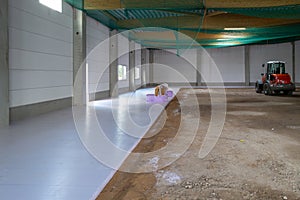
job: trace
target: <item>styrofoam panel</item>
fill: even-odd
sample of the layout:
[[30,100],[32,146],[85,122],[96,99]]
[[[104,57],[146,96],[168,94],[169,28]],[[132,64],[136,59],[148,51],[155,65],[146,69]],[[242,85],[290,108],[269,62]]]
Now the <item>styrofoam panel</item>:
[[272,60],[276,60],[285,61],[286,63],[286,71],[289,73],[293,72],[292,71],[292,47],[290,43],[284,43],[280,44],[260,45],[258,45],[250,46],[250,78],[251,82],[255,82],[256,80],[261,78],[261,73],[265,70],[260,66],[268,61]]
[[295,80],[296,78],[295,82],[300,83],[300,41],[296,41],[295,44],[295,63],[296,69]]
[[[108,36],[97,38],[93,37],[94,36],[87,35],[87,44],[88,52],[89,52],[95,48],[104,49],[109,46],[109,41],[108,38],[107,40]],[[107,52],[107,49],[106,50]]]
[[72,43],[73,38],[72,37],[72,30],[68,27],[52,22],[46,19],[40,18],[30,13],[22,11],[22,10],[10,7],[9,14],[9,27],[12,27],[17,29],[26,31],[52,38],[65,41],[69,43]]
[[[244,51],[244,47],[231,47],[229,48],[225,48],[209,49],[207,50],[212,59],[215,63],[221,74],[224,82],[244,82],[245,80],[245,62]],[[210,75],[212,75],[216,72],[212,72],[212,74]],[[203,69],[202,66],[201,69]]]
[[109,38],[109,34],[104,32],[101,30],[87,26],[87,35],[90,37],[99,41],[103,41]]
[[67,57],[59,55],[54,55],[35,52],[28,51],[24,50],[14,49],[10,49],[9,52],[9,65],[10,69],[34,70],[67,70],[72,71],[73,69],[73,62],[72,57]]
[[120,88],[124,88],[129,87],[129,80],[127,77],[127,80],[118,81],[118,87]]
[[98,92],[105,91],[109,90],[109,83],[100,83],[98,84],[89,84],[89,93],[94,93],[95,91]]
[[72,86],[62,86],[62,87],[42,88],[31,89],[25,90],[21,90],[11,91],[10,94],[10,107],[14,107],[18,106],[25,105],[42,102],[46,101],[59,99],[68,97],[72,96]]
[[87,16],[86,20],[87,24],[87,30],[89,31],[91,29],[97,30],[101,32],[103,34],[107,36],[109,36],[109,28],[103,25],[97,21],[92,18],[88,16]]
[[12,7],[20,9],[32,14],[36,15],[38,17],[60,24],[69,28],[72,28],[72,17],[73,13],[72,8],[68,3],[63,2],[63,11],[64,12],[60,13],[49,8],[39,3],[39,0],[21,0],[23,1],[17,0],[9,0],[9,7]]
[[163,67],[160,65],[155,65],[154,70],[154,81],[157,82],[196,82],[196,70],[192,64],[190,63],[185,59],[179,56],[178,56],[173,52],[169,52],[158,50],[159,51],[154,51],[154,63],[158,63],[166,66],[167,67]]
[[129,51],[129,43],[128,39],[123,36],[124,35],[118,34],[118,55],[119,57],[123,57],[124,55],[128,55]]
[[96,73],[101,75],[102,74],[107,73],[107,71],[109,71],[108,67],[109,66],[103,63],[98,63],[94,64],[90,62],[89,63],[89,67],[88,72],[91,73]]
[[97,84],[97,82],[102,83],[108,83],[109,81],[109,74],[107,73],[102,74],[102,76],[101,77],[97,76],[98,75],[94,73],[90,73],[89,76],[89,83],[93,84]]
[[182,72],[177,70],[178,69],[172,69],[168,67],[163,66],[157,63],[153,65],[154,69],[153,71],[154,75],[154,82],[178,82],[187,83],[191,81],[189,80],[183,76]]
[[202,78],[202,80],[200,81],[207,83],[216,82],[220,82],[224,80],[220,80],[220,77],[215,75],[219,72],[215,64],[209,53],[205,50],[201,51],[200,51],[198,56],[200,57],[199,60],[200,71]]
[[97,85],[97,91],[105,91],[109,90],[109,83],[101,83]]
[[[185,60],[189,63],[195,68],[197,68],[197,50],[195,49],[187,49],[185,50],[180,50],[180,57]],[[170,49],[166,51],[173,53],[171,54],[173,54],[177,56],[177,50],[173,49]]]
[[36,34],[31,33],[24,31],[18,30],[13,28],[9,28],[9,45],[10,49],[20,49],[29,51],[45,53],[57,55],[62,55],[71,57],[72,55],[72,44],[47,37]]
[[64,86],[72,86],[73,82],[73,72],[67,71],[36,71],[16,70],[10,70],[9,77],[10,75],[10,91],[17,90],[23,90],[35,88],[42,88]]
[[[87,50],[88,54],[87,56],[87,60],[89,67],[88,73],[89,75],[89,93],[96,91],[96,92],[108,90],[109,84],[109,41],[107,40],[109,37],[109,29],[90,17],[87,17]],[[101,74],[100,81],[98,75]],[[99,80],[99,85],[98,83]]]
[[39,3],[39,0],[26,0],[22,1],[16,0],[9,0],[9,36],[10,86],[10,103],[11,107],[35,103],[68,97],[72,96],[73,68],[73,60],[72,34],[73,22],[72,17],[73,13],[71,5],[63,3],[63,13],[56,12]]
[[[109,52],[103,48],[96,48],[94,49],[88,53],[87,57],[88,61],[92,61],[99,62],[108,63],[109,61]],[[104,45],[107,46],[108,49],[108,45]]]

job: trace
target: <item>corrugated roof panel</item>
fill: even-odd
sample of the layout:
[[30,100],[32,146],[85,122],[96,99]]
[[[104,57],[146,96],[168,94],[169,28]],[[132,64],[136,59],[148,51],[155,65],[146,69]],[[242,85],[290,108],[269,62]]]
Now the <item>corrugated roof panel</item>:
[[107,12],[119,20],[136,19],[158,18],[170,17],[177,16],[181,16],[185,14],[175,13],[177,12],[172,13],[171,11],[155,10],[134,10],[122,9],[119,9],[115,10],[107,10]]

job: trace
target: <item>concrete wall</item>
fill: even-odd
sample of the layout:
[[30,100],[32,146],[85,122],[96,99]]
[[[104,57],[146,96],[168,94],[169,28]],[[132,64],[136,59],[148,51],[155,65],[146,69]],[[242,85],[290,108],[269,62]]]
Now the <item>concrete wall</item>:
[[87,55],[88,71],[89,93],[98,92],[109,91],[109,53],[108,48],[109,50],[109,44],[108,40],[109,36],[109,29],[100,23],[93,19],[87,16]]
[[[224,81],[229,83],[235,82],[240,83],[245,81],[244,56],[244,47],[231,47],[233,48],[213,49],[202,49],[200,54],[200,72],[207,82],[219,82],[219,80],[215,77],[216,73],[216,65],[222,75]],[[166,51],[156,50],[154,55],[154,59],[155,63],[160,63],[155,65],[154,72],[155,82],[181,83],[183,82],[196,83],[197,49],[189,49],[191,50],[180,51],[181,55],[177,56],[176,50]],[[158,64],[162,64],[170,67],[173,69],[168,69]],[[181,78],[185,76],[185,80]],[[203,78],[202,82],[205,80]]]
[[[207,82],[211,83],[218,82],[216,75],[217,72],[215,68],[217,67],[222,76],[223,81],[227,85],[245,85],[245,49],[244,45],[239,47],[234,47],[214,49],[210,49],[200,50],[199,54],[200,58],[199,66],[202,76],[202,84],[204,81],[204,77]],[[263,71],[261,65],[270,60],[281,60],[286,62],[286,69],[288,73],[292,74],[292,47],[291,43],[281,43],[283,44],[255,45],[249,46],[250,82],[253,84],[256,80],[260,78],[260,75]],[[167,70],[163,67],[156,64],[154,68],[154,81],[157,82],[170,82],[168,83],[182,82],[176,71],[183,75],[190,82],[196,82],[196,72],[194,68],[180,56],[176,56],[176,51],[167,51],[156,50],[154,53],[154,62],[163,64],[172,67],[174,70]],[[300,41],[296,41],[296,82],[300,83]],[[192,65],[196,66],[196,50],[189,50],[184,53]]]
[[63,2],[63,12],[61,13],[52,10],[39,3],[38,0],[9,0],[9,62],[10,84],[9,89],[10,103],[10,107],[14,107],[63,98],[71,97],[72,93],[72,89],[73,77],[72,72],[73,68],[72,63],[72,7]]
[[296,41],[298,42],[295,42],[295,54],[296,70],[296,74],[295,78],[296,78],[295,82],[298,83],[300,83],[300,41]]
[[170,83],[196,83],[196,68],[195,70],[196,62],[196,50],[195,49],[191,50],[186,50],[181,56],[177,56],[176,50],[154,50],[154,67],[153,72],[154,82],[157,83],[165,82]]
[[[215,63],[222,76],[224,82],[227,83],[241,83],[245,81],[245,74],[244,53],[244,47],[231,47],[229,48],[211,49],[207,49],[208,54],[210,55],[210,59]],[[210,68],[206,68],[205,66],[201,66],[202,71],[201,72],[207,79],[208,82],[218,82],[215,78],[215,76],[216,72]]]
[[[290,74],[292,74],[292,47],[291,43],[285,43],[281,44],[259,45],[250,46],[250,81],[255,83],[257,79],[260,79],[260,74],[265,71],[264,70],[261,66],[268,61],[273,60],[278,60],[285,61],[286,63],[286,71]],[[297,54],[296,52],[296,56],[297,58]],[[299,55],[298,58],[299,60]]]

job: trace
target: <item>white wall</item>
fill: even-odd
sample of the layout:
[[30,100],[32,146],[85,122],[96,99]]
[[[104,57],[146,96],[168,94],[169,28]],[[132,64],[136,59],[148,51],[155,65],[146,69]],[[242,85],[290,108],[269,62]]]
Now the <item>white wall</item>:
[[[219,82],[216,75],[217,73],[216,66],[222,76],[223,81],[226,83],[232,83],[234,84],[239,83],[243,85],[245,81],[245,46],[238,46],[240,47],[235,47],[199,50],[199,54],[200,60],[199,64],[201,73],[203,78],[202,81],[213,82]],[[283,44],[255,45],[249,46],[250,74],[250,82],[254,82],[261,77],[260,75],[263,71],[261,65],[270,60],[281,60],[286,62],[286,69],[289,74],[292,74],[292,47],[291,43],[281,43]],[[171,67],[175,70],[168,70],[160,65],[156,64],[154,68],[154,82],[183,82],[178,75],[176,71],[185,76],[189,82],[196,82],[196,71],[192,68],[190,64],[180,57],[176,56],[176,51],[172,49],[173,54],[166,52],[167,51],[156,50],[154,53],[154,62],[163,64]],[[300,41],[296,41],[296,82],[300,82]],[[196,66],[196,50],[190,50],[183,53],[192,64]]]
[[[214,62],[221,75],[224,82],[229,82],[231,83],[238,82],[240,83],[245,81],[245,68],[244,47],[231,47],[227,48],[209,49],[206,50],[210,56],[210,58],[205,58]],[[201,66],[201,70],[202,76],[206,77],[208,83],[209,82],[219,82],[216,78],[216,71],[212,69],[212,64],[214,64],[210,62],[209,67]]]
[[24,105],[51,100],[69,97],[72,95],[73,72],[72,55],[72,7],[63,2],[63,13],[56,12],[42,5],[36,0],[9,0],[9,74],[10,84],[9,88],[10,102],[10,107],[14,107]]
[[[216,66],[217,66],[223,78],[224,82],[244,82],[245,78],[244,73],[245,73],[244,64],[244,47],[234,47],[230,48],[212,49],[201,50],[200,61],[200,71],[205,81],[210,82],[219,82],[215,75],[216,75]],[[160,65],[156,64],[154,68],[154,82],[188,82],[193,83],[197,82],[196,77],[197,57],[197,49],[188,49],[190,50],[183,51],[183,55],[177,56],[176,50],[172,50],[167,52],[158,50],[154,52],[154,61],[165,65],[170,67],[173,69],[168,69]],[[181,77],[183,76],[187,79],[185,80]]]
[[300,83],[300,41],[296,41],[298,42],[295,42],[295,58],[296,64],[295,62],[296,66],[296,73],[295,80],[296,78],[295,82],[297,83]]
[[166,50],[168,51],[160,50],[154,50],[154,63],[153,68],[154,82],[157,83],[163,82],[172,83],[187,83],[196,82],[196,49],[191,49],[193,50],[188,50],[184,52],[181,56],[177,56],[176,50]]
[[258,45],[250,46],[250,81],[252,82],[256,82],[256,80],[261,78],[261,73],[265,70],[262,68],[262,64],[268,62],[266,61],[275,60],[285,61],[286,63],[286,71],[290,74],[292,74],[292,47],[291,43],[284,43],[280,44],[260,45]]
[[122,35],[120,33],[118,36],[118,64],[121,64],[127,66],[127,80],[123,80],[118,82],[118,87],[121,88],[125,88],[129,87],[129,52],[129,40]]
[[109,29],[95,20],[87,16],[87,22],[86,26],[87,32],[87,53],[88,73],[89,93],[93,93],[103,91],[109,91],[109,40],[108,42],[109,34]]

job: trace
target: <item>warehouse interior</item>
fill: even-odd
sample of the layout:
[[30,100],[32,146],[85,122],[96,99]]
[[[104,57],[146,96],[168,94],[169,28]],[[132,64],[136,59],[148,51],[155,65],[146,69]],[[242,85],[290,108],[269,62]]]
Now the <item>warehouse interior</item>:
[[[299,122],[300,98],[300,5],[298,0],[274,1],[270,0],[233,0],[229,1],[207,0],[166,1],[106,0],[0,0],[0,170],[0,199],[232,199],[300,199],[300,126]],[[266,72],[268,61],[281,61],[285,63],[285,69],[296,88],[293,94],[260,94],[255,92],[256,85]],[[160,102],[148,102],[147,95],[154,93],[155,87],[165,82],[173,95]],[[169,143],[172,149],[167,149]]]

